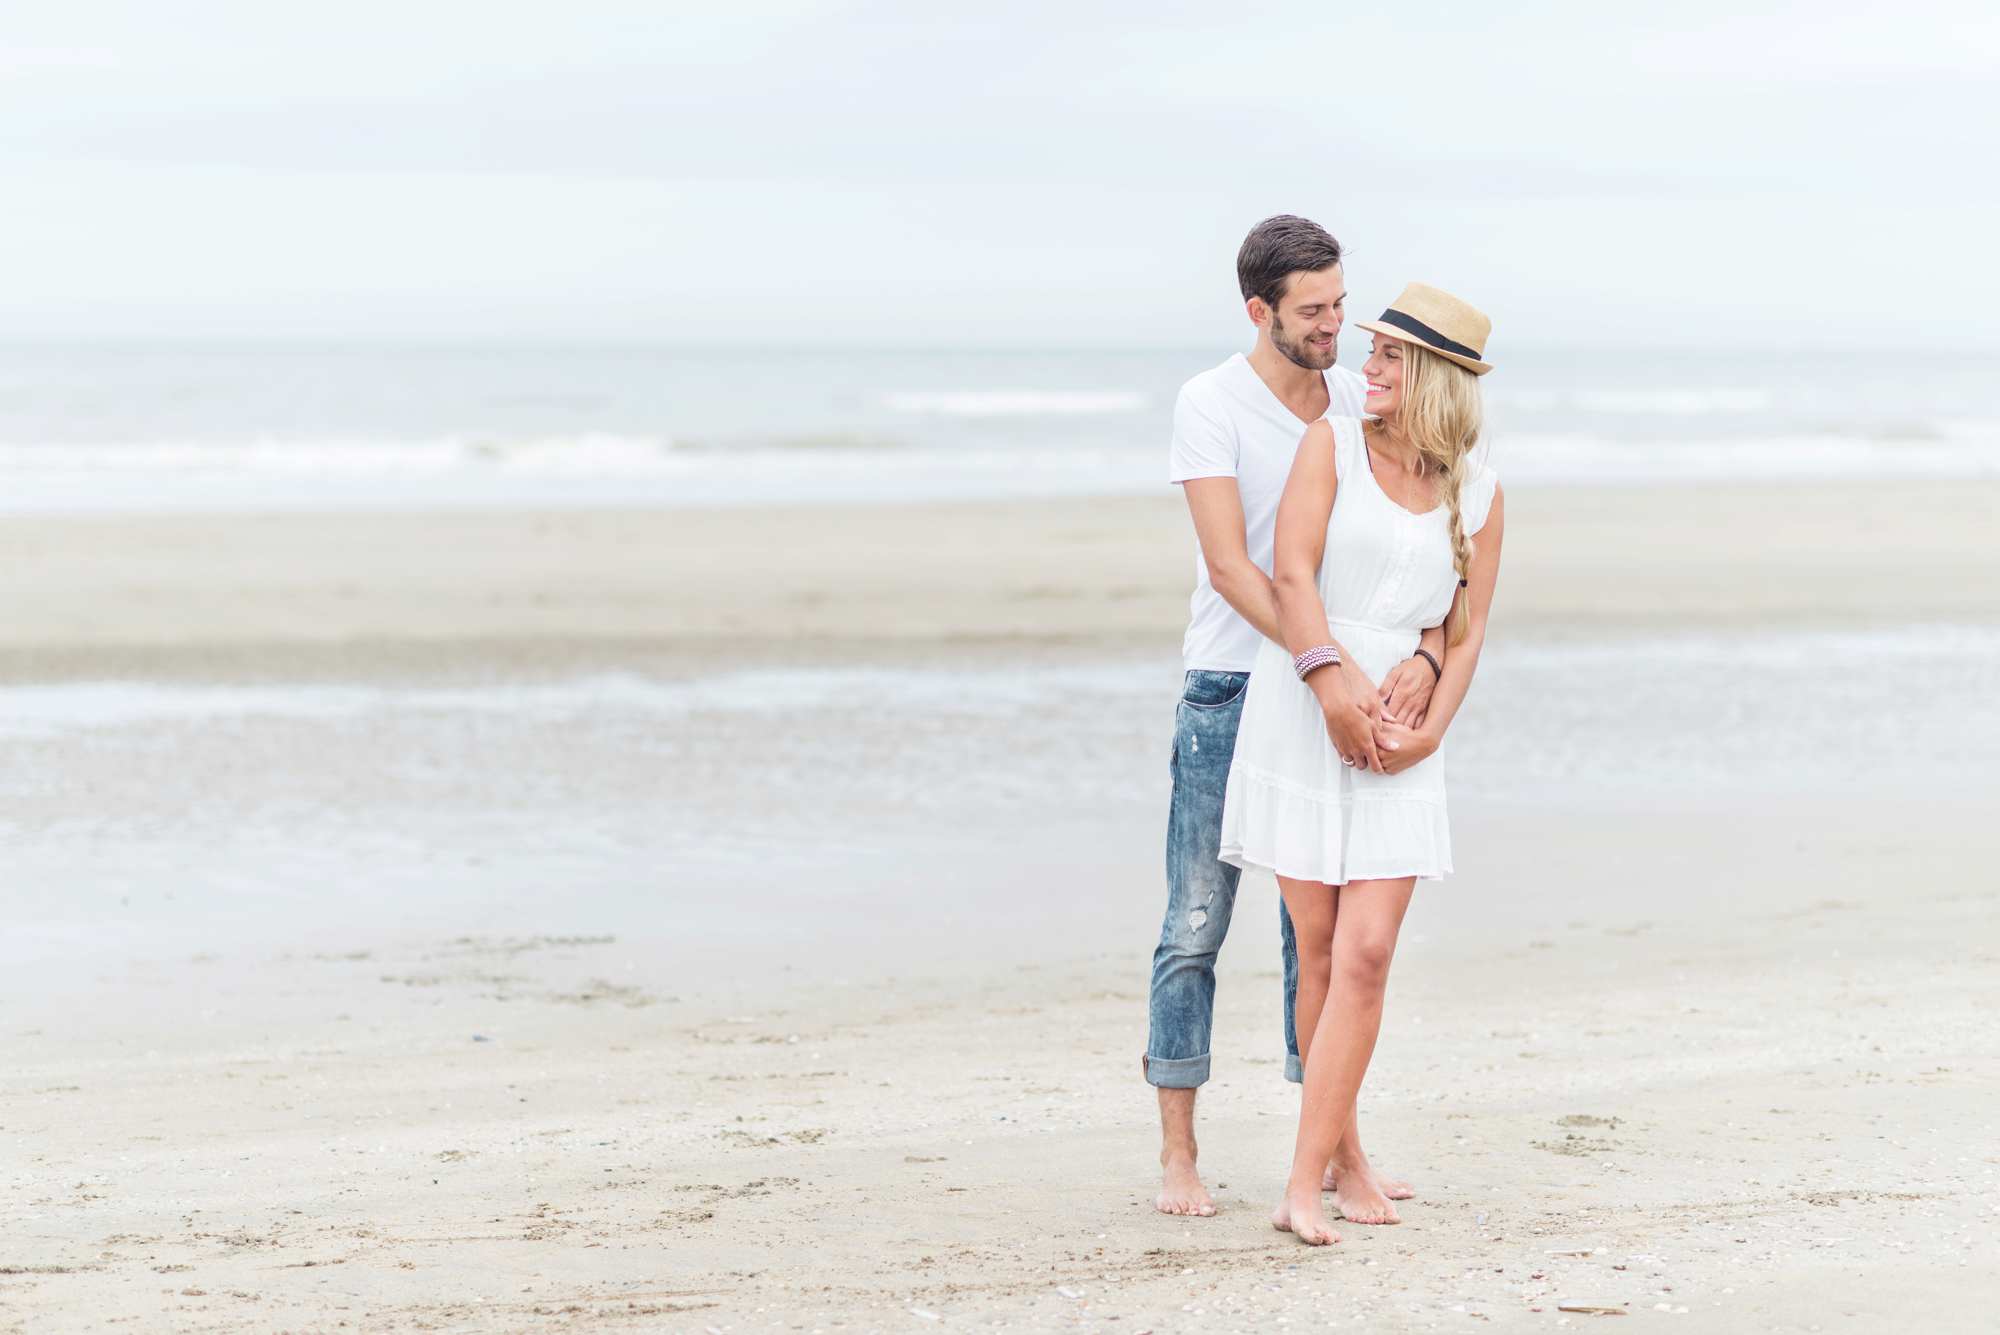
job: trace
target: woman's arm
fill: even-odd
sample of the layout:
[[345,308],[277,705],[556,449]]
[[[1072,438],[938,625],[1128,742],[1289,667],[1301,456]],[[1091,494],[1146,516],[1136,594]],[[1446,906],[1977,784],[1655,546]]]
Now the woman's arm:
[[1488,517],[1477,536],[1465,586],[1454,597],[1453,613],[1462,600],[1469,614],[1466,638],[1449,648],[1421,727],[1412,729],[1390,720],[1377,725],[1377,738],[1388,773],[1400,772],[1435,752],[1469,690],[1480,654],[1497,581],[1504,529],[1504,498],[1497,484]]
[[1415,654],[1390,670],[1381,683],[1379,692],[1385,715],[1414,729],[1422,725],[1431,695],[1440,674],[1445,654],[1443,626],[1425,628],[1420,637],[1419,649],[1428,653],[1440,667],[1440,673],[1433,671],[1431,664]]
[[1373,721],[1381,712],[1377,691],[1334,638],[1318,590],[1318,574],[1324,551],[1325,536],[1338,487],[1334,460],[1335,435],[1331,424],[1323,419],[1310,425],[1301,441],[1279,503],[1275,523],[1273,579],[1283,643],[1294,656],[1314,647],[1331,644],[1340,651],[1342,662],[1338,669],[1318,669],[1305,679],[1321,705],[1331,739],[1344,760],[1381,771],[1381,759],[1374,742]]

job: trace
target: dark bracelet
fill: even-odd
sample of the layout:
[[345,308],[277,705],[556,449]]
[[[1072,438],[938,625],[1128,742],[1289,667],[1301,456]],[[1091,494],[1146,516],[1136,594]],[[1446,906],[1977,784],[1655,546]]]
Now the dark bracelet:
[[1432,668],[1434,675],[1434,683],[1441,678],[1441,666],[1433,655],[1420,647],[1415,651],[1415,655],[1424,659]]

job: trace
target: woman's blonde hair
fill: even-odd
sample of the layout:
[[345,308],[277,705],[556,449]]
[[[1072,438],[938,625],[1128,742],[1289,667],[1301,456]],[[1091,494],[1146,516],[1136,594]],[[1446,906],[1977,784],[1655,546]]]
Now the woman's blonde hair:
[[[1474,547],[1464,530],[1461,508],[1462,486],[1483,427],[1483,409],[1477,377],[1470,371],[1411,342],[1398,339],[1403,361],[1400,407],[1395,416],[1395,434],[1415,449],[1419,474],[1437,477],[1438,500],[1449,508],[1449,532],[1455,570],[1461,583],[1467,579]],[[1465,637],[1469,620],[1464,598],[1459,598],[1446,630],[1446,645],[1455,645]]]

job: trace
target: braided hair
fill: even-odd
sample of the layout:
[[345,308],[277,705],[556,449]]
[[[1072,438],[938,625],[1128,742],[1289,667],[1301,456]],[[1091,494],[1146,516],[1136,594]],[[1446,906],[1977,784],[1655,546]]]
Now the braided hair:
[[[1464,529],[1461,503],[1463,484],[1471,468],[1471,453],[1483,430],[1483,411],[1477,378],[1468,370],[1412,342],[1399,339],[1403,365],[1400,409],[1396,415],[1396,434],[1416,450],[1418,474],[1434,477],[1439,501],[1448,508],[1450,546],[1461,589],[1468,579],[1474,544]],[[1446,645],[1455,645],[1464,638],[1470,621],[1464,597],[1458,598],[1446,629]]]

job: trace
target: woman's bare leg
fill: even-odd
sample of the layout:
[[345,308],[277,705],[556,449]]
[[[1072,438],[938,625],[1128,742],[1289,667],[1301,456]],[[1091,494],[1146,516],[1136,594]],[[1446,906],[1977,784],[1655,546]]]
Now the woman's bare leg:
[[[1322,1185],[1324,1191],[1337,1192],[1344,1177],[1350,1184],[1350,1203],[1359,1206],[1363,1198],[1354,1194],[1357,1165],[1364,1183],[1372,1181],[1374,1193],[1384,1202],[1380,1209],[1360,1209],[1348,1216],[1357,1222],[1396,1223],[1401,1221],[1389,1201],[1412,1198],[1415,1193],[1408,1183],[1381,1177],[1373,1168],[1360,1144],[1357,1104],[1327,1166]],[[1332,904],[1333,919],[1328,925],[1328,952],[1321,962],[1327,966],[1310,980],[1301,974],[1294,1007],[1294,1031],[1297,1036],[1301,1065],[1308,1059],[1312,1036],[1323,1012],[1330,961],[1330,935],[1337,929],[1340,889],[1313,882],[1290,881],[1296,893],[1327,896]],[[1281,887],[1289,878],[1280,877]]]
[[[1280,876],[1277,880],[1295,931],[1298,973],[1294,1018],[1302,1065],[1309,1063],[1311,1047],[1322,1017],[1331,980],[1333,943],[1339,906],[1339,889],[1315,882],[1300,881]],[[1292,1216],[1282,1201],[1272,1217],[1275,1228],[1293,1230]],[[1335,1240],[1328,1229],[1321,1241]]]
[[[1412,1185],[1406,1181],[1386,1176],[1376,1169],[1362,1148],[1358,1126],[1358,1097],[1356,1107],[1351,1110],[1348,1125],[1334,1151],[1322,1180],[1322,1191],[1337,1192],[1341,1179],[1351,1177],[1353,1169],[1348,1165],[1358,1165],[1384,1199],[1390,1201],[1412,1199],[1416,1194]],[[1378,1222],[1393,1223],[1401,1221],[1391,1205],[1388,1211],[1389,1217]]]
[[[1388,1201],[1414,1197],[1414,1190],[1405,1182],[1382,1178],[1373,1168],[1359,1142],[1358,1108],[1352,1111],[1347,1126],[1327,1166],[1322,1185],[1323,1191],[1338,1191],[1341,1177],[1353,1181],[1356,1166],[1386,1204],[1382,1210],[1361,1210],[1357,1222],[1397,1223],[1401,1221]],[[1301,1065],[1308,1059],[1312,1036],[1319,1023],[1325,1000],[1326,973],[1317,974],[1310,984],[1301,976],[1294,1007],[1294,1031],[1297,1036]],[[1340,890],[1320,883],[1293,881],[1295,892],[1328,895],[1333,905],[1333,919],[1328,931],[1337,930]],[[1326,964],[1330,970],[1330,935]],[[1351,1196],[1350,1204],[1360,1203]],[[1289,878],[1279,877],[1281,884]]]
[[[1321,1179],[1350,1121],[1380,1026],[1388,972],[1400,926],[1414,889],[1414,877],[1394,880],[1353,882],[1339,889],[1326,982],[1320,995],[1322,1011],[1309,1044],[1301,1031],[1301,1053],[1305,1063],[1301,1118],[1290,1177],[1274,1223],[1289,1228],[1305,1242],[1322,1243],[1337,1240],[1321,1214]],[[1371,1215],[1369,1194],[1386,1209],[1388,1204],[1365,1173],[1350,1174],[1357,1214]],[[1301,908],[1310,916],[1314,908],[1307,883],[1280,882],[1297,929]],[[1308,957],[1303,935],[1299,951],[1301,1011],[1306,994]]]
[[[1332,939],[1338,916],[1339,888],[1316,882],[1294,880],[1280,876],[1278,881],[1289,911],[1293,901],[1303,902],[1315,928],[1310,954],[1302,945],[1298,951],[1299,973],[1294,1005],[1294,1022],[1301,1067],[1307,1059],[1311,1042],[1323,1009],[1330,977]],[[1294,919],[1295,939],[1297,934],[1297,923]],[[1323,938],[1316,934],[1323,929]]]

